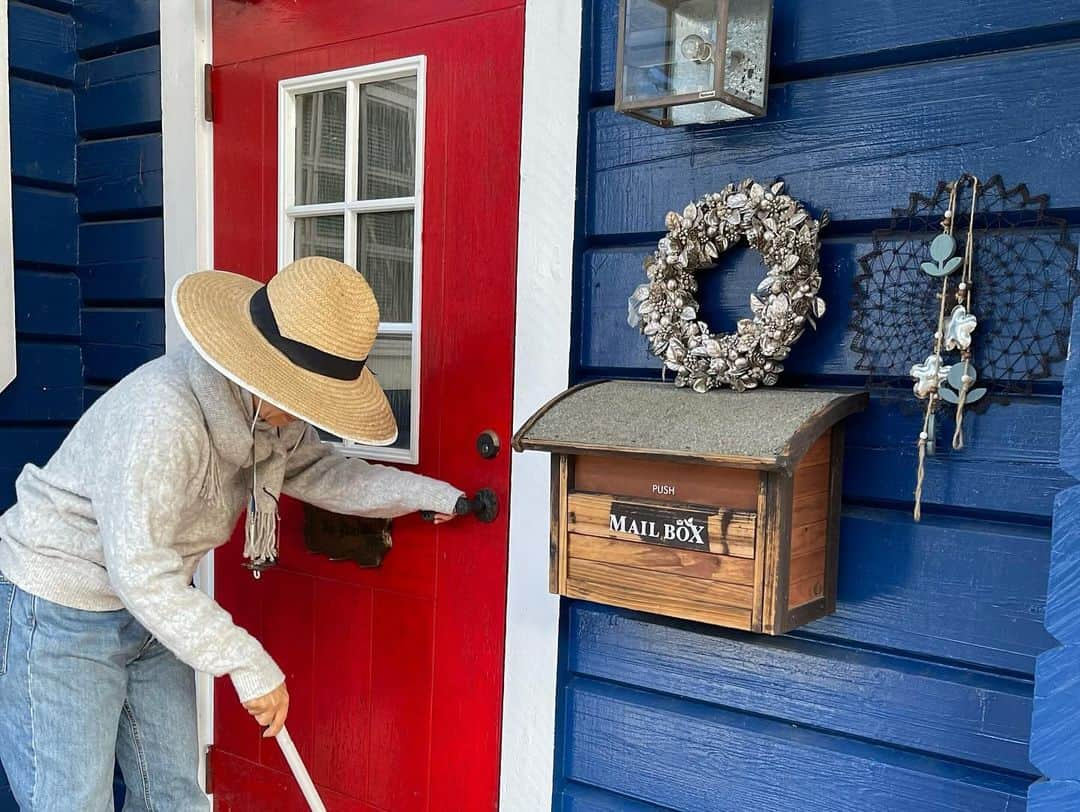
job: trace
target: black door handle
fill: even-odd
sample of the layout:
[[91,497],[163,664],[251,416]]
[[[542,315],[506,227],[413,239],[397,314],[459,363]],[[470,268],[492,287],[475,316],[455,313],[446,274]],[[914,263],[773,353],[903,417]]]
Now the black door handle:
[[[454,510],[455,515],[462,516],[472,514],[481,522],[488,523],[495,521],[499,513],[499,503],[498,498],[494,491],[485,488],[480,490],[471,499],[463,496],[459,498]],[[425,521],[433,521],[435,517],[435,511],[420,511],[421,518]]]

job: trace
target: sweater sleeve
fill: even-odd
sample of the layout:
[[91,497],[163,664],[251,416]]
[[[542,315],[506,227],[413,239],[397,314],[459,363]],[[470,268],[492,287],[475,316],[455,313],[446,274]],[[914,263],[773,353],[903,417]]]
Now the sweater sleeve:
[[174,548],[174,538],[186,506],[198,496],[201,440],[198,427],[179,428],[160,417],[116,429],[125,436],[114,439],[115,470],[123,474],[103,481],[94,500],[108,574],[114,591],[134,617],[177,657],[197,670],[220,676],[229,673],[242,703],[266,694],[284,682],[284,674],[256,639],[233,623],[231,616],[206,594],[188,583],[181,556]]
[[429,510],[442,513],[452,513],[462,491],[444,482],[388,466],[376,465],[342,454],[320,439],[316,431],[308,426],[299,445],[288,460],[283,492],[300,500],[333,512],[379,518],[392,518],[420,510]]

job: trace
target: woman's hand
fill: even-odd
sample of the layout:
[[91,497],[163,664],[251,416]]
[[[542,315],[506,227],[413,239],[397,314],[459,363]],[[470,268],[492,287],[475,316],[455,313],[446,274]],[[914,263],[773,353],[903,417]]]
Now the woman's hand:
[[264,738],[275,737],[281,730],[285,723],[289,706],[289,694],[283,682],[278,688],[263,696],[246,702],[244,706],[260,725],[267,729],[263,733]]
[[434,516],[433,521],[436,525],[448,522],[458,517],[456,514],[435,513]]

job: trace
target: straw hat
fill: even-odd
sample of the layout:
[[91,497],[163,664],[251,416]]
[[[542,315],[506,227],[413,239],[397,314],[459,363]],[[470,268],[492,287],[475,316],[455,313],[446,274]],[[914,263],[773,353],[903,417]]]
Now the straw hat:
[[173,290],[173,307],[182,329],[195,348],[214,368],[257,397],[331,434],[363,444],[390,445],[397,439],[397,427],[389,402],[366,362],[377,333],[380,317],[374,294],[362,275],[341,262],[321,257],[309,257],[292,262],[264,286],[247,277],[219,270],[193,273],[180,279]]

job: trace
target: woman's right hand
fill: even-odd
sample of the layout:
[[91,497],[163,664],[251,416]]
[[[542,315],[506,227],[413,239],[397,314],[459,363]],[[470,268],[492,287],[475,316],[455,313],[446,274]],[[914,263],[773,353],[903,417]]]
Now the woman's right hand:
[[264,696],[245,702],[244,706],[260,725],[266,728],[263,734],[264,738],[275,737],[281,730],[285,723],[289,706],[289,696],[285,684],[283,683],[278,687]]

